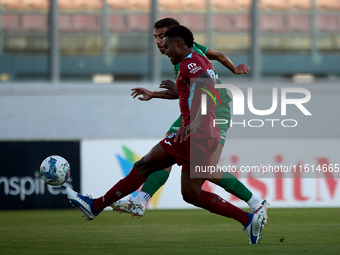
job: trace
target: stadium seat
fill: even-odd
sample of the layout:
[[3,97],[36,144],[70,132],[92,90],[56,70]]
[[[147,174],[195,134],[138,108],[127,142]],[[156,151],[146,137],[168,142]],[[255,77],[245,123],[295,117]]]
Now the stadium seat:
[[182,0],[182,2],[184,5],[186,10],[193,11],[197,10],[198,11],[205,10],[206,8],[206,0]]
[[128,32],[130,31],[130,28],[128,27],[127,20],[127,16],[121,15],[110,15],[108,19],[108,26],[111,33],[115,33]]
[[26,31],[43,32],[47,32],[48,30],[48,19],[47,15],[23,15],[22,20],[22,25],[24,30]]
[[126,0],[106,0],[108,5],[109,5],[112,10],[128,10],[133,9],[133,5],[130,1]]
[[317,2],[318,9],[319,8],[329,10],[340,10],[340,0],[316,0]]
[[60,32],[64,32],[68,33],[75,32],[76,30],[75,26],[74,28],[73,17],[74,17],[73,15],[61,14],[58,21],[59,29]]
[[79,14],[81,15],[76,15],[72,18],[74,18],[74,27],[77,31],[92,32],[97,33],[102,31],[102,25],[101,16],[93,15],[83,15]]
[[168,18],[173,18],[179,22],[180,24],[184,23],[181,21],[183,21],[183,17],[185,16],[177,13],[173,14],[175,13],[164,13],[164,12],[160,14],[159,19]]
[[149,17],[147,14],[143,15],[144,14],[132,15],[132,14],[128,16],[128,23],[129,29],[133,30],[134,31],[144,32],[148,32],[149,28]]
[[2,0],[0,1],[1,5],[1,8],[4,9],[12,9],[17,10],[22,9],[26,9],[29,7],[21,0]]
[[47,10],[49,7],[49,1],[47,0],[22,0],[25,4],[27,6],[33,9],[40,10]]
[[58,4],[60,9],[63,10],[76,10],[80,9],[80,7],[76,0],[58,0]]
[[337,15],[320,15],[318,21],[318,27],[320,31],[325,32],[340,32],[340,17]]
[[313,0],[287,0],[289,1],[291,6],[296,9],[304,10],[308,10],[311,9],[311,3],[312,5],[311,1]]
[[237,30],[234,23],[233,16],[220,14],[216,14],[212,16],[212,18],[213,30],[217,32],[236,32]]
[[183,16],[182,23],[182,25],[183,25],[189,28],[193,33],[198,32],[204,32],[205,30],[205,17],[204,15],[196,14],[190,14]]
[[141,11],[145,11],[150,9],[151,7],[151,0],[130,0],[130,2],[135,10]]
[[238,1],[232,0],[211,0],[212,8],[219,11],[224,10],[236,10],[241,8],[241,6],[236,2]]
[[20,15],[10,14],[3,14],[2,16],[2,20],[3,30],[7,32],[23,32],[24,30],[22,26],[21,17]]
[[287,32],[288,30],[288,29],[285,23],[284,17],[283,16],[273,15],[270,15],[266,16],[262,16],[260,19],[260,31],[263,32],[278,32],[276,33]]
[[234,23],[236,30],[236,31],[240,32],[249,31],[250,29],[250,15],[245,15],[241,14],[243,15],[236,15],[234,18]]
[[252,0],[235,0],[235,1],[240,8],[249,10],[250,9],[251,9],[252,4]]
[[95,10],[102,9],[103,5],[103,0],[77,0],[77,3],[80,7],[81,8],[89,10]]
[[305,16],[297,15],[290,15],[292,16],[288,16],[288,28],[289,32],[306,32],[306,33],[310,31],[310,16],[304,15]]
[[165,10],[182,10],[186,7],[185,6],[181,1],[182,0],[170,0],[172,1],[166,0],[158,0],[158,2],[160,9]]
[[260,0],[260,8],[263,9],[283,10],[288,10],[292,9],[292,5],[288,2],[290,0],[274,0],[276,1],[270,0]]

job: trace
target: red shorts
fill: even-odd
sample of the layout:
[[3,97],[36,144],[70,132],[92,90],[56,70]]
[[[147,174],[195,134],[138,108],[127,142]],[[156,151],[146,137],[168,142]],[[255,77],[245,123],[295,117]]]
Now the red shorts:
[[[178,141],[174,143],[175,136],[176,138],[177,133],[173,133],[158,143],[164,148],[164,149],[175,161],[178,165],[182,165],[182,171],[187,171],[191,170],[194,171],[196,165],[199,166],[210,166],[210,160],[213,154],[216,150],[218,145],[219,140],[208,140],[204,141],[204,144],[195,143],[189,139],[181,143]],[[203,176],[195,176],[198,178],[203,178]]]

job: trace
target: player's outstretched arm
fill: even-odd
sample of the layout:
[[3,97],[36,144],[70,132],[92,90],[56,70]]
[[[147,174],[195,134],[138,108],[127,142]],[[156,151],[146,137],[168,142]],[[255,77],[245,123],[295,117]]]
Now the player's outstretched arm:
[[228,56],[222,52],[209,49],[208,50],[206,53],[206,56],[211,60],[216,60],[218,61],[226,67],[232,72],[237,75],[242,74],[246,74],[248,73],[250,68],[246,65],[244,64],[240,64],[235,67],[234,65]]
[[131,96],[134,98],[138,97],[139,100],[144,101],[148,101],[152,99],[153,98],[174,99],[178,99],[177,89],[175,89],[175,93],[173,90],[169,89],[162,91],[154,91],[152,92],[144,88],[139,87],[131,89],[132,91]]

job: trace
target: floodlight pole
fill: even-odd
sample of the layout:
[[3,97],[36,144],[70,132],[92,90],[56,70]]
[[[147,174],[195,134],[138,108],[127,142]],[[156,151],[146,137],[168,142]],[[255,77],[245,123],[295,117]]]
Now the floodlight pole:
[[155,84],[159,82],[160,80],[160,62],[158,49],[155,43],[153,33],[154,35],[154,30],[153,26],[156,21],[157,21],[158,17],[158,7],[157,0],[152,0],[151,3],[150,21],[149,28],[149,37],[148,35],[149,41],[149,81]]
[[48,41],[49,47],[48,66],[49,78],[50,82],[54,84],[59,83],[60,79],[60,63],[59,40],[58,17],[59,12],[57,0],[50,0],[49,14],[48,19]]
[[261,78],[261,51],[259,43],[259,12],[258,1],[260,0],[252,0],[251,15],[251,32],[250,30],[251,42],[250,63],[250,71],[251,77],[255,80],[257,80]]

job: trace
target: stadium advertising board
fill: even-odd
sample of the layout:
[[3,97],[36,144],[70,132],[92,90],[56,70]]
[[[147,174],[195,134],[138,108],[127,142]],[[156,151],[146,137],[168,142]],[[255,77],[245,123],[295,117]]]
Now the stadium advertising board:
[[[272,207],[340,207],[340,178],[338,156],[340,152],[339,140],[274,139],[262,140],[258,139],[228,139],[221,156],[220,163],[221,169],[228,170],[238,177],[255,195],[268,199]],[[127,175],[132,167],[134,162],[147,153],[160,140],[83,140],[81,144],[81,161],[82,169],[81,192],[90,194],[95,197],[103,195],[108,190],[119,180]],[[154,196],[150,201],[146,208],[170,209],[195,208],[183,201],[180,190],[180,182],[181,168],[175,165],[167,182]],[[214,184],[207,182],[202,186],[205,190],[216,193],[225,199],[240,207],[247,207],[246,203],[241,201]],[[133,193],[133,198],[138,193]]]
[[[63,193],[66,186],[78,190],[80,185],[80,173],[79,142],[0,142],[0,158],[1,162],[0,169],[0,195],[1,199],[0,210],[23,209],[33,209],[66,208],[71,207]],[[54,187],[46,184],[40,177],[39,172],[40,165],[44,159],[51,155],[61,155],[69,161],[71,168],[71,176],[66,183],[61,186]]]

